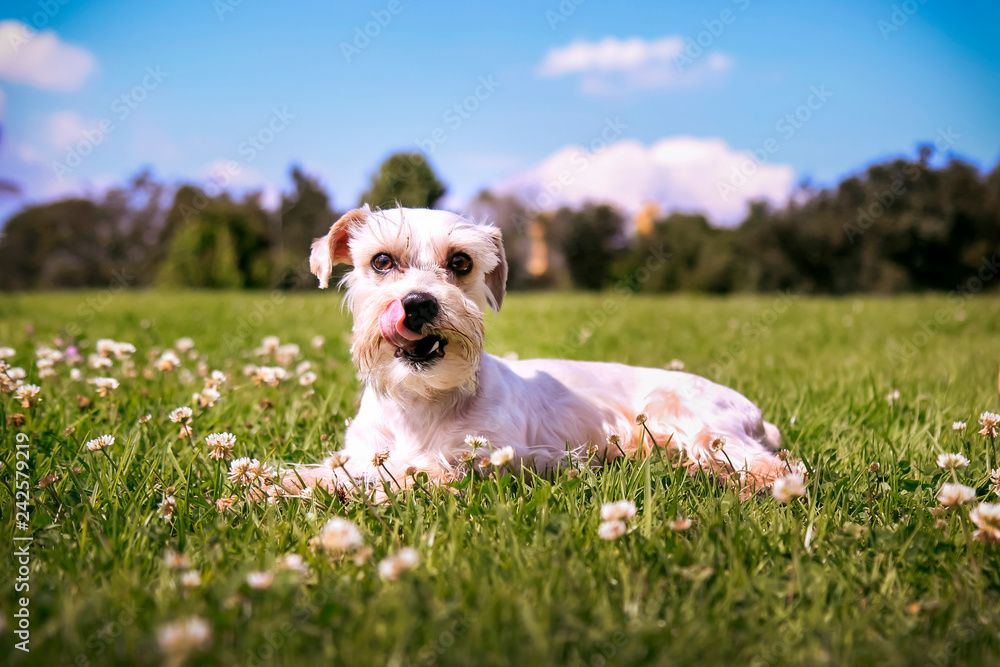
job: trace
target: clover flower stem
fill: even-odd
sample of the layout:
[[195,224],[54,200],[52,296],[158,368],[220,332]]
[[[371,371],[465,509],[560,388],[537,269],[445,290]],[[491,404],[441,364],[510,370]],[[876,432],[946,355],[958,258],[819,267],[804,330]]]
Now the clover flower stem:
[[396,485],[398,489],[402,490],[403,487],[385,465],[383,462],[380,467],[386,472]]
[[366,494],[362,490],[348,470],[342,464],[339,468],[343,470],[363,501],[366,507],[381,525],[386,532],[392,535],[397,544],[397,547],[401,548],[402,544],[397,533],[390,528],[383,518],[375,509],[373,504]]
[[115,465],[113,460],[108,453],[104,447],[100,451],[107,459],[111,467],[113,473],[112,478],[117,477],[117,469]]
[[625,453],[617,442],[615,444],[616,449],[617,449],[620,453],[623,458],[627,458]]
[[980,572],[974,552],[974,542],[968,526],[964,519],[961,509],[957,509],[956,513],[958,516],[958,520],[963,530],[966,540],[966,546],[970,561],[973,567],[973,570],[977,578],[980,576]]

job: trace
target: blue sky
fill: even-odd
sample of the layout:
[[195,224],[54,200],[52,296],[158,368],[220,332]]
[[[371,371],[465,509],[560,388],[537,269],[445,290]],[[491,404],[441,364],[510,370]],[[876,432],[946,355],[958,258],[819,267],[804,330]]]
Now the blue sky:
[[[913,155],[918,144],[951,127],[949,151],[990,169],[1000,156],[1000,9],[990,3],[900,2],[770,2],[720,0],[699,3],[597,2],[422,3],[406,1],[311,3],[212,2],[129,3],[36,1],[4,3],[0,35],[0,92],[3,98],[0,176],[20,182],[25,195],[0,201],[0,212],[70,192],[97,191],[145,167],[169,181],[223,179],[230,170],[234,188],[261,186],[273,194],[288,187],[287,169],[295,162],[322,178],[339,209],[353,206],[379,162],[396,149],[433,148],[430,160],[450,188],[449,204],[459,207],[484,186],[530,196],[567,158],[567,147],[621,143],[566,196],[605,190],[658,200],[664,207],[703,208],[724,217],[719,184],[747,152],[777,146],[758,166],[757,184],[736,195],[779,198],[804,177],[825,185],[886,156]],[[354,41],[376,12],[385,23],[367,43]],[[788,136],[777,125],[796,110],[809,117]],[[88,154],[68,172],[59,167],[83,141]],[[705,52],[687,62],[678,58],[700,34]],[[27,36],[15,49],[5,43],[12,34]],[[817,88],[830,93],[821,101],[810,97]],[[343,44],[358,48],[345,57]],[[257,135],[258,149],[245,142]]]

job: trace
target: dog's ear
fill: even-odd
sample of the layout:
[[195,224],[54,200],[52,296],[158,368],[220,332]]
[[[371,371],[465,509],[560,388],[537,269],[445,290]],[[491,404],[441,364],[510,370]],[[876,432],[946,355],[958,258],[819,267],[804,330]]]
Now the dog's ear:
[[349,249],[349,242],[352,236],[360,227],[364,225],[370,212],[369,206],[364,207],[350,211],[333,224],[327,235],[314,241],[311,247],[310,262],[310,270],[319,280],[319,288],[327,288],[332,270],[335,265],[340,263],[351,264],[351,259]]
[[499,312],[506,290],[506,285],[508,274],[508,267],[501,232],[497,227],[486,227],[493,241],[498,262],[492,271],[485,275],[485,283],[489,291],[489,305],[495,312]]

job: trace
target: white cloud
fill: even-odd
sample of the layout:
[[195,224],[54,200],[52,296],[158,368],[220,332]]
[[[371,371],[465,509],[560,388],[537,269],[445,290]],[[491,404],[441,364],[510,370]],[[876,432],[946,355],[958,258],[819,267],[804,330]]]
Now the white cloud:
[[[665,212],[678,211],[704,214],[716,225],[737,225],[747,213],[749,201],[763,199],[775,204],[785,203],[794,186],[794,172],[790,166],[778,164],[757,164],[750,152],[733,150],[721,139],[680,136],[661,139],[648,148],[635,140],[621,140],[593,152],[578,146],[568,146],[558,150],[536,167],[500,183],[494,188],[495,192],[514,195],[535,209],[553,210],[561,206],[578,207],[588,202],[611,204],[630,215],[651,203],[655,203]],[[733,186],[734,169],[743,174],[750,174]]]
[[22,22],[14,20],[0,21],[0,78],[41,88],[60,91],[68,91],[78,89],[93,70],[96,62],[94,56],[83,48],[62,42],[53,30],[37,32]]
[[606,37],[596,42],[577,40],[567,46],[550,49],[538,69],[539,77],[555,77],[580,74],[580,84],[582,92],[598,95],[615,95],[632,90],[677,87],[695,84],[711,76],[728,70],[732,63],[729,57],[720,52],[712,52],[693,60],[685,54],[686,42],[682,36],[668,36],[649,41],[634,37],[626,39]]

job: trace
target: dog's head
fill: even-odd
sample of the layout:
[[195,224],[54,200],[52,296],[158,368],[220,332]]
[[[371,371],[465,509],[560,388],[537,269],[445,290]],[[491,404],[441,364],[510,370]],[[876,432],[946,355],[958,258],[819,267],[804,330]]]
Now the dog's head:
[[504,298],[507,268],[500,231],[493,226],[476,224],[452,212],[402,208],[374,211],[366,207],[347,213],[333,225],[327,235],[313,242],[309,268],[319,279],[321,288],[327,287],[333,266],[342,262],[354,266],[341,283],[347,285],[346,302],[354,320],[351,354],[364,382],[380,393],[401,398],[414,394],[430,398],[454,390],[474,391],[483,344],[485,310],[498,311]]

